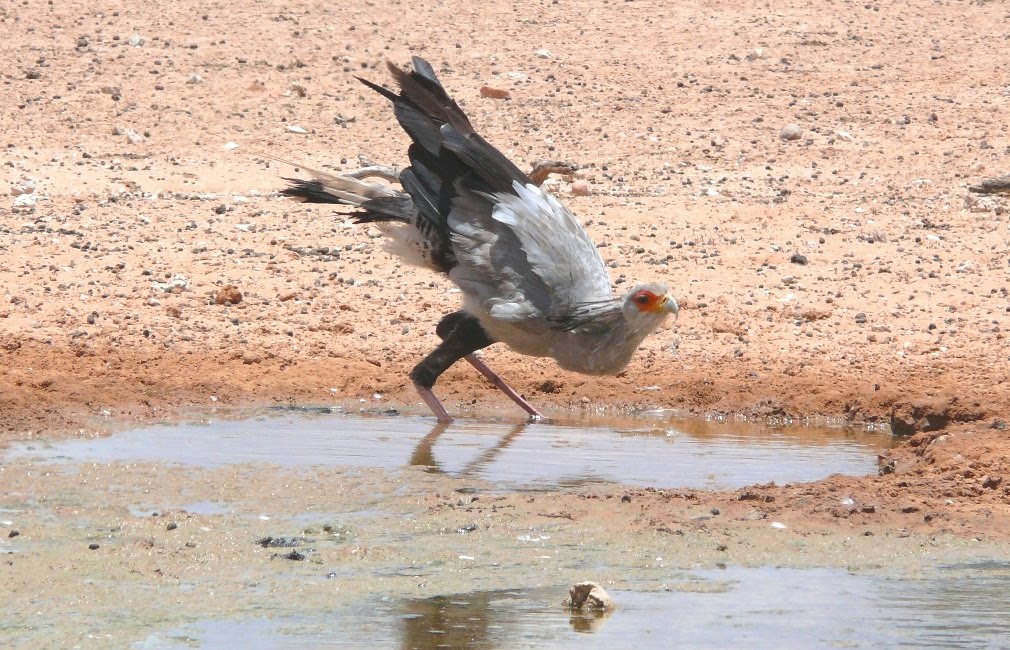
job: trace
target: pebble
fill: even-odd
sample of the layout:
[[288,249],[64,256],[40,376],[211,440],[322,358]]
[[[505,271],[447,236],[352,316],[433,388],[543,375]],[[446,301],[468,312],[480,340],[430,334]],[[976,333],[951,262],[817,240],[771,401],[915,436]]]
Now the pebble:
[[839,139],[846,142],[850,142],[853,140],[853,136],[848,131],[840,130],[835,133]]
[[238,143],[231,141],[224,144],[223,147],[226,151],[231,151],[236,149],[240,147],[239,146]]
[[790,262],[796,264],[801,265],[805,265],[809,263],[807,257],[799,253],[795,253],[790,257]]
[[144,38],[138,34],[133,34],[127,40],[128,44],[134,47],[142,47],[145,42]]
[[503,100],[507,100],[511,98],[510,91],[485,85],[480,87],[480,97]]
[[780,138],[787,141],[796,140],[800,139],[802,137],[803,131],[799,125],[795,124],[790,124],[785,126],[780,133]]
[[290,133],[301,134],[306,134],[307,130],[302,127],[295,125],[286,125],[286,131]]
[[11,185],[11,194],[15,196],[34,193],[36,188],[36,180],[29,178],[24,178]]
[[188,77],[185,83],[191,85],[196,85],[204,83],[204,80],[201,75],[194,73]]
[[31,193],[17,195],[12,206],[15,212],[33,212],[38,199],[38,195],[32,193]]
[[241,291],[234,285],[230,284],[224,286],[219,289],[215,296],[215,304],[219,305],[238,304],[242,302],[243,298]]
[[535,51],[535,57],[543,59],[548,59],[552,58],[552,53],[549,49],[543,48]]
[[186,276],[180,273],[176,273],[168,282],[152,282],[152,288],[167,293],[180,293],[189,290],[190,286],[190,282]]
[[571,184],[571,191],[572,195],[577,196],[588,196],[590,193],[590,188],[588,182],[584,180],[577,180]]
[[594,582],[587,582],[576,583],[570,590],[568,599],[565,604],[572,609],[578,609],[599,610],[608,611],[614,609],[615,605],[614,601],[600,585]]

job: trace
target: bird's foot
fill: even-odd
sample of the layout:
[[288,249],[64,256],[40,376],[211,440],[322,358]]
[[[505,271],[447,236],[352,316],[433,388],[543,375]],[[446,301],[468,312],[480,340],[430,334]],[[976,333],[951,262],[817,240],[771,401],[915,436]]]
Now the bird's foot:
[[430,389],[419,384],[415,384],[415,387],[420,396],[436,417],[438,422],[446,424],[453,421],[439,400]]

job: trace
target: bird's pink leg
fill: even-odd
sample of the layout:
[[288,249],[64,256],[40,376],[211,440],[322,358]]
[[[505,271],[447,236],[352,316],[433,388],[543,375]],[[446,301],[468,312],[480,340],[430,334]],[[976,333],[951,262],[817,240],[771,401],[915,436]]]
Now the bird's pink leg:
[[471,365],[533,418],[538,419],[543,418],[542,414],[538,411],[528,402],[513,389],[509,386],[481,360],[474,354],[470,353],[464,357]]
[[430,389],[415,383],[415,387],[421,398],[429,407],[440,423],[448,423],[452,421],[447,412],[438,399]]

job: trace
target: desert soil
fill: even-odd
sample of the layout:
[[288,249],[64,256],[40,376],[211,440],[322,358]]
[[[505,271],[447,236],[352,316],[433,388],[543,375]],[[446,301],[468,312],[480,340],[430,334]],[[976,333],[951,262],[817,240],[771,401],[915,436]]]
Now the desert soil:
[[[730,561],[782,562],[796,547],[767,532],[767,517],[794,522],[791,534],[859,545],[862,562],[881,564],[931,545],[1001,544],[1010,538],[1007,424],[1010,413],[1010,214],[1005,196],[972,193],[968,186],[1010,172],[1010,68],[1006,63],[1008,9],[1002,2],[698,1],[429,3],[361,2],[136,3],[26,0],[0,8],[4,91],[0,227],[0,443],[102,435],[135,423],[170,421],[202,407],[380,403],[413,410],[420,404],[405,374],[435,343],[434,324],[461,301],[446,279],[401,264],[384,252],[377,232],[332,208],[291,203],[276,192],[299,169],[276,158],[330,171],[357,168],[360,155],[385,164],[404,164],[406,140],[384,100],[355,81],[355,75],[388,84],[385,62],[427,57],[482,134],[524,168],[548,158],[576,164],[575,175],[546,182],[585,222],[620,290],[642,280],[666,281],[683,308],[679,319],[648,339],[625,372],[614,378],[584,378],[495,346],[486,352],[487,363],[549,414],[661,407],[692,415],[889,427],[908,441],[881,459],[882,474],[724,492],[625,490],[499,496],[517,529],[541,523],[648,550],[700,539],[705,552],[680,556],[684,563],[716,561],[717,538],[749,540]],[[186,473],[157,467],[93,468],[69,475],[20,460],[3,466],[2,533],[18,528],[20,550],[0,568],[24,608],[79,589],[88,576],[164,584],[188,566],[182,536],[166,537],[160,521],[117,526],[121,553],[81,555],[79,546],[106,512],[125,513],[119,496],[83,487],[117,482],[182,490]],[[408,500],[374,476],[350,490],[382,496],[391,512],[411,512],[426,530],[454,529],[445,511],[459,501],[448,478],[406,475],[416,493]],[[450,413],[520,416],[514,406],[462,364],[435,386]],[[238,470],[204,476],[197,495],[270,500],[269,478]],[[241,571],[241,551],[200,565],[202,571]],[[303,477],[290,479],[306,491],[327,489]],[[714,508],[724,515],[697,523],[696,513]],[[845,564],[842,552],[815,561]],[[856,506],[842,505],[842,494],[858,495]]]

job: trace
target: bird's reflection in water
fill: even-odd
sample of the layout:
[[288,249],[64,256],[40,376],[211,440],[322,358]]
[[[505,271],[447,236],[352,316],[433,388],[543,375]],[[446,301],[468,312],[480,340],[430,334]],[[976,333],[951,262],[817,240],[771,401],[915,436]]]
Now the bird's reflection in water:
[[[549,647],[551,639],[566,639],[564,623],[567,616],[568,629],[581,633],[595,633],[603,626],[610,612],[582,611],[566,612],[559,595],[549,590],[531,591],[513,590],[481,591],[404,602],[401,612],[401,647],[407,649],[426,650],[430,648],[495,648],[529,641],[529,647]],[[503,644],[503,640],[510,640],[513,644]],[[537,630],[531,638],[531,630]]]
[[[436,473],[444,473],[435,457],[433,449],[439,437],[453,425],[449,423],[437,423],[427,435],[421,439],[410,458],[409,465],[425,467],[427,472]],[[530,423],[522,423],[513,426],[500,440],[497,444],[481,452],[478,456],[468,463],[458,472],[458,476],[469,476],[479,471],[494,461],[498,455],[518,439],[521,433],[528,427]]]

